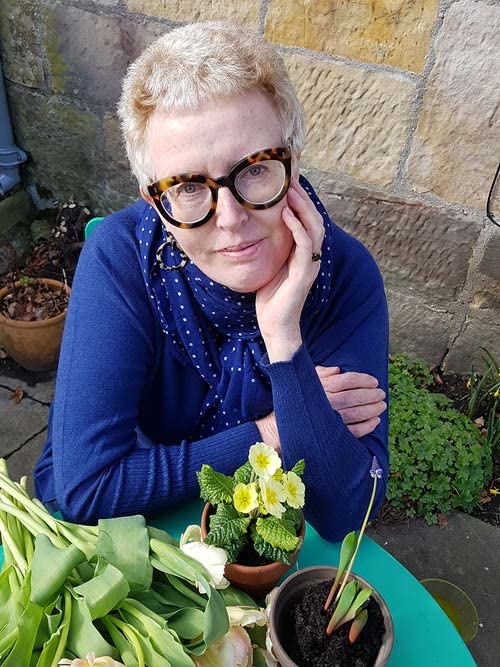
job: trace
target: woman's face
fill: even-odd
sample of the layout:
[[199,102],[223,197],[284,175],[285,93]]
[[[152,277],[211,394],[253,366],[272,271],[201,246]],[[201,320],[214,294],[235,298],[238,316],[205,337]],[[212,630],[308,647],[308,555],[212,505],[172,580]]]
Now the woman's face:
[[[262,149],[281,146],[283,142],[277,117],[270,101],[261,92],[255,91],[206,104],[194,111],[182,111],[166,114],[157,112],[151,119],[148,135],[151,159],[157,179],[187,173],[203,174],[215,178],[227,175],[232,167],[243,158]],[[265,210],[253,210],[245,208],[235,199],[227,187],[219,189],[216,213],[205,225],[192,229],[181,229],[164,222],[187,255],[210,279],[238,292],[254,292],[267,283],[276,275],[288,258],[293,245],[292,235],[282,220],[282,211],[288,201],[286,197],[273,207]]]

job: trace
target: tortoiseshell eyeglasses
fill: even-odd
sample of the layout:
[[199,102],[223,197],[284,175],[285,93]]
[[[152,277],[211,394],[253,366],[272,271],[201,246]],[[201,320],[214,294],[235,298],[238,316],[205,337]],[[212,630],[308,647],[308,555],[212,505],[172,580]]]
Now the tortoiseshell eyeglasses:
[[215,213],[219,188],[228,187],[232,194],[242,206],[251,209],[267,209],[281,201],[289,188],[291,176],[291,153],[289,147],[278,147],[258,151],[244,158],[233,167],[227,176],[214,179],[204,175],[190,173],[163,178],[147,187],[149,193],[162,217],[177,227],[188,229],[198,227],[208,222]]

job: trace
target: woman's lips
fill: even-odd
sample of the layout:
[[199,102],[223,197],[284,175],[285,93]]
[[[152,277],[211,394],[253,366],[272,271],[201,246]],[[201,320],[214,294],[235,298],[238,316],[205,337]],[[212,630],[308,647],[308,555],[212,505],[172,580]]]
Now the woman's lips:
[[229,246],[218,251],[218,253],[227,257],[242,258],[252,257],[253,255],[257,253],[262,243],[262,239],[260,240],[247,242],[232,246]]

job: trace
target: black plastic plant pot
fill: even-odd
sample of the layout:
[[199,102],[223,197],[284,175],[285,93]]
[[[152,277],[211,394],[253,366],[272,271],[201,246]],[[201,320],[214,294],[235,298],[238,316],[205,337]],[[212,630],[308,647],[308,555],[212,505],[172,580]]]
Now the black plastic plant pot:
[[[281,667],[301,667],[288,655],[291,632],[290,608],[297,602],[303,598],[305,590],[311,585],[334,579],[338,568],[331,567],[313,566],[298,571],[286,579],[277,590],[272,593],[269,615],[269,629],[273,652]],[[350,579],[356,579],[363,587],[372,589],[372,598],[379,606],[385,626],[385,632],[382,637],[382,643],[372,667],[383,667],[387,663],[394,641],[394,629],[392,619],[387,605],[381,596],[367,581],[355,574],[351,574]]]

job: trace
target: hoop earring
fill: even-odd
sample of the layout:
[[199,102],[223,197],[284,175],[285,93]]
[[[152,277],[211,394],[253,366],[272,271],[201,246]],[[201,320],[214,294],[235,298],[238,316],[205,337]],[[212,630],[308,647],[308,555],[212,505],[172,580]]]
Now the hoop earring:
[[[160,268],[167,271],[175,271],[183,269],[186,265],[188,261],[188,256],[184,252],[177,244],[175,239],[170,232],[167,232],[166,241],[159,246],[156,253],[156,260],[159,264]],[[170,245],[171,251],[178,251],[180,255],[181,259],[180,263],[178,265],[170,266],[166,265],[163,261],[163,254]]]

